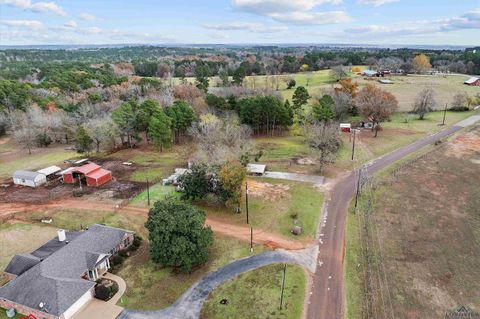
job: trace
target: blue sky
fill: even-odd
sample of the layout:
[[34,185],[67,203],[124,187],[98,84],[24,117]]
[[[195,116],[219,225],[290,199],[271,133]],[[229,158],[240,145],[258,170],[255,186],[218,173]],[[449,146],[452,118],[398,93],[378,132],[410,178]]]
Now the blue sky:
[[88,0],[84,1],[68,0],[0,0],[0,44],[5,45],[42,44],[100,44],[145,43],[155,44],[170,43],[347,43],[370,44],[424,44],[455,45],[480,45],[480,0],[266,0],[213,0],[209,1],[187,0],[139,0],[135,1],[121,0]]

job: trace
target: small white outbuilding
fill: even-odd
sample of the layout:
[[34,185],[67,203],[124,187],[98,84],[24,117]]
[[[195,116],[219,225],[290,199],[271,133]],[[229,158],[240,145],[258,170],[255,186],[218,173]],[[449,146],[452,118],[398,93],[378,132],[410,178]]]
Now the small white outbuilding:
[[19,170],[19,171],[14,172],[13,176],[13,180],[14,184],[32,187],[37,187],[47,182],[46,175],[36,172]]

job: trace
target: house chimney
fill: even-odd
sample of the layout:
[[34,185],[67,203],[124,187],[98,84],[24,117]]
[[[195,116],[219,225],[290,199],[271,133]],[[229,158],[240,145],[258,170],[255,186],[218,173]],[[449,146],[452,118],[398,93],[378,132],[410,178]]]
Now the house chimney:
[[58,239],[61,243],[62,242],[66,240],[66,237],[65,230],[61,229],[59,230],[58,231]]

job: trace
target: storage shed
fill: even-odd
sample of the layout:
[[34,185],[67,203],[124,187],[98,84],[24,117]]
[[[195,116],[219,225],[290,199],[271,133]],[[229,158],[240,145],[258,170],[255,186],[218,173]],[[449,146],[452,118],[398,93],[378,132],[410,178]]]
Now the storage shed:
[[255,175],[260,176],[264,174],[266,170],[266,165],[258,164],[248,164],[247,167],[247,173],[251,175]]
[[66,183],[75,183],[78,178],[86,181],[87,186],[100,186],[108,182],[112,179],[112,173],[109,171],[100,167],[100,166],[94,163],[90,163],[79,167],[75,167],[67,169],[62,172],[63,180]]
[[45,175],[37,172],[19,170],[19,171],[14,172],[13,176],[13,180],[14,184],[32,187],[36,187],[46,183],[47,180]]
[[62,170],[60,167],[56,166],[51,166],[37,171],[38,173],[43,174],[48,178],[46,179],[51,179],[55,177],[55,174],[61,171]]

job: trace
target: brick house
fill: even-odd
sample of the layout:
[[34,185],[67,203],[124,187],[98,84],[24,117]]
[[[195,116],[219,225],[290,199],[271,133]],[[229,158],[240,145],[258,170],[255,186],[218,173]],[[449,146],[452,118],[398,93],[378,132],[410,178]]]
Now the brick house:
[[15,255],[5,270],[10,281],[0,288],[0,307],[7,309],[14,308],[19,313],[35,315],[39,319],[69,319],[91,301],[94,295],[95,280],[99,278],[110,269],[110,257],[119,251],[128,248],[134,241],[134,232],[96,224],[83,231],[73,232],[58,231],[58,237],[51,240],[31,253]]

